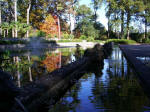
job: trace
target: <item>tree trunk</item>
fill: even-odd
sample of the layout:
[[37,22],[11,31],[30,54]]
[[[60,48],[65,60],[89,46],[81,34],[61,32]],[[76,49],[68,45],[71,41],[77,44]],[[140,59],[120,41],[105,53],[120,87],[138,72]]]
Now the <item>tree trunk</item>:
[[130,32],[128,28],[127,30],[127,40],[131,39],[130,38]]
[[127,38],[129,41],[130,37],[130,31],[129,27],[131,16],[129,11],[128,10],[127,17]]
[[14,39],[15,36],[14,29],[12,27],[12,36]]
[[4,38],[7,36],[5,35],[6,33],[4,29]]
[[19,58],[20,57],[16,56],[16,60],[17,68],[17,81],[18,87],[21,87],[21,81],[20,77],[19,64]]
[[[29,67],[29,81],[32,82],[33,81],[32,76],[31,67]],[[30,63],[31,62],[30,57],[29,55],[28,57],[28,62]]]
[[[14,0],[14,6],[15,18],[15,22],[17,22],[17,0]],[[15,33],[15,37],[18,37],[17,25],[16,24]]]
[[[73,8],[73,29],[74,31],[76,21],[76,17],[75,13],[76,13],[74,9],[74,5],[72,6]],[[73,32],[73,31],[72,30],[72,32]]]
[[110,17],[108,17],[108,38],[110,38]]
[[72,23],[71,18],[71,14],[69,14],[70,26],[70,31],[72,35]]
[[107,35],[109,39],[110,37],[110,29],[111,31],[110,24],[110,19],[111,7],[109,2],[109,6],[108,15],[108,35]]
[[57,21],[58,19],[58,39],[60,39],[60,22],[59,15]]
[[6,32],[7,30],[7,36],[8,38],[8,33],[9,33],[7,28]]
[[[29,1],[29,5],[27,9],[27,25],[29,25],[29,20],[30,14],[31,2],[30,0]],[[29,35],[29,30],[27,30],[27,35],[26,33],[28,39]]]
[[147,19],[145,17],[145,29],[144,38],[147,39]]
[[124,34],[124,11],[122,9],[121,16],[121,38],[123,38]]

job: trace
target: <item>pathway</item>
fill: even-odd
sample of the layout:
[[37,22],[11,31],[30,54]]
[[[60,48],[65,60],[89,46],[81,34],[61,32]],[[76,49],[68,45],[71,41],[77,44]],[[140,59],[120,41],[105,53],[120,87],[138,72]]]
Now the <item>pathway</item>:
[[141,60],[139,59],[144,59],[145,57],[149,58],[150,56],[150,45],[120,45],[120,47],[124,54],[127,59],[134,69],[137,75],[138,76],[141,83],[145,89],[148,94],[150,95],[149,92],[150,94],[150,68],[149,66],[145,66],[147,65]]

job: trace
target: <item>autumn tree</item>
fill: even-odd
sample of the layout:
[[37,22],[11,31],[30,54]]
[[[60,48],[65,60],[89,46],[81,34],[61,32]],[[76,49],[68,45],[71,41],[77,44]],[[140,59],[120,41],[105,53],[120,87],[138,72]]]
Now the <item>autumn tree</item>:
[[57,17],[54,18],[51,14],[47,16],[45,20],[45,22],[40,25],[40,30],[44,32],[48,35],[49,35],[53,36],[58,35],[58,28],[57,21]]

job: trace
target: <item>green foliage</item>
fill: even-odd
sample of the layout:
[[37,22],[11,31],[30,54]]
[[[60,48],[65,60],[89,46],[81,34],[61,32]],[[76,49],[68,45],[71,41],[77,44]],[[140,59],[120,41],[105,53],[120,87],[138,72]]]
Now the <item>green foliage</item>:
[[136,44],[136,41],[132,40],[122,39],[110,39],[106,41],[106,43],[113,42],[117,44]]
[[134,40],[138,42],[142,42],[143,36],[144,38],[144,34],[142,33],[130,33],[130,37],[133,41]]
[[50,34],[49,33],[47,37],[49,38],[52,38],[52,35]]
[[58,42],[82,42],[82,40],[80,39],[74,39],[70,40],[66,39],[61,39],[63,40],[58,40]]
[[88,37],[86,40],[89,42],[93,42],[94,40],[94,38],[92,37]]
[[46,35],[46,33],[42,31],[38,30],[40,31],[37,31],[37,36],[40,37],[45,37]]
[[81,35],[79,38],[83,40],[86,40],[88,38],[84,35]]
[[74,35],[66,33],[63,33],[63,37],[62,35],[63,39],[73,39],[74,37]]
[[150,43],[150,39],[148,38],[146,38],[141,41],[144,43]]
[[[77,21],[77,25],[75,29],[75,34],[77,34],[76,36],[80,38],[81,39],[87,39],[88,37],[92,37],[93,39],[97,39],[101,36],[99,35],[102,35],[106,33],[106,31],[104,27],[101,23],[95,21],[95,17],[93,20],[93,16],[94,14],[90,8],[85,5],[81,5],[77,10],[77,16],[76,14]],[[82,38],[82,35],[86,35],[84,36]],[[78,34],[79,32],[79,36]]]

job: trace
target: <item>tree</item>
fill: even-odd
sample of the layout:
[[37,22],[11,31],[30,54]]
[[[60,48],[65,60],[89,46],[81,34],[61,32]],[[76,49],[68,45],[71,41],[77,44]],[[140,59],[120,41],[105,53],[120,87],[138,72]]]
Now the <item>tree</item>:
[[76,17],[75,13],[76,15],[76,10],[75,10],[78,4],[78,1],[76,0],[70,0],[69,4],[68,2],[67,12],[65,13],[68,13],[69,17],[70,25],[70,30],[71,34],[73,34],[73,30],[72,25],[74,28],[75,24],[75,15]]
[[[14,0],[14,12],[15,12],[15,22],[17,22],[17,0]],[[17,28],[15,28],[15,37],[18,37],[18,31],[17,31]],[[17,27],[17,26],[16,26]]]
[[59,35],[58,32],[59,28],[58,30],[58,26],[57,23],[58,25],[57,20],[57,16],[55,16],[55,18],[50,14],[50,15],[46,17],[48,18],[46,18],[44,23],[41,24],[40,29],[40,30],[44,32],[48,35],[54,36],[57,35],[58,36]]
[[96,24],[97,18],[97,10],[101,7],[103,0],[91,0],[94,11],[94,20]]
[[144,39],[147,39],[148,38],[147,33],[148,32],[147,28],[150,24],[150,10],[149,5],[150,7],[150,1],[148,0],[142,0],[145,6],[144,10],[141,15],[140,13],[140,15],[143,19],[142,18],[143,21],[142,22],[144,23],[145,27]]
[[[29,25],[29,20],[30,14],[29,16],[30,12],[31,4],[31,0],[29,0],[28,4],[27,13],[27,25]],[[29,36],[29,30],[27,30],[27,39]]]
[[[129,39],[130,33],[130,24],[133,19],[134,18],[138,17],[136,16],[137,14],[142,12],[144,11],[144,7],[145,7],[142,0],[135,0],[137,1],[131,0],[107,0],[108,4],[108,8],[109,8],[107,12],[107,17],[109,17],[109,25],[111,21],[115,23],[117,23],[118,24],[117,27],[121,27],[121,37],[123,38],[125,34],[124,35],[125,31],[127,31],[126,34],[127,32],[126,36],[127,34],[127,39]],[[120,21],[119,25],[118,23],[118,21]],[[115,22],[114,21],[114,20],[118,20]],[[116,17],[117,14],[117,19]],[[116,28],[115,26],[114,28]]]

